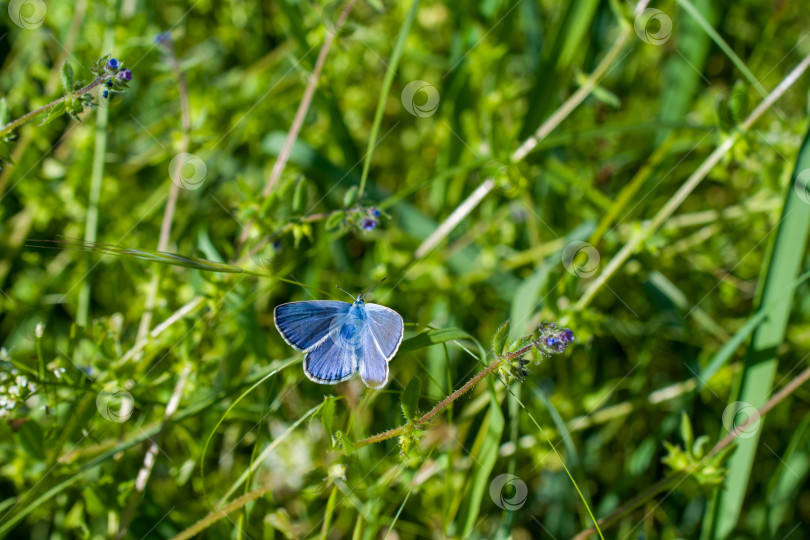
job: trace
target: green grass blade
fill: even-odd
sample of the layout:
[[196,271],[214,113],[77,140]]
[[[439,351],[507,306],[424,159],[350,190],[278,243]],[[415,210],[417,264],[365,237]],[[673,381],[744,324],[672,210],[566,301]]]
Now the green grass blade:
[[[784,342],[788,320],[793,304],[791,287],[799,274],[810,230],[810,206],[805,202],[796,187],[798,174],[810,168],[810,132],[807,133],[800,150],[791,183],[787,188],[787,195],[772,254],[764,279],[760,304],[769,305],[775,301],[782,300],[756,330],[747,353],[738,396],[732,397],[729,401],[743,401],[757,408],[761,407],[770,395],[777,366],[776,350]],[[749,437],[738,440],[738,445],[729,462],[729,472],[725,485],[716,497],[716,504],[704,522],[704,534],[711,528],[714,538],[726,538],[735,526],[740,516],[759,440],[761,429]]]
[[421,0],[414,0],[406,18],[402,23],[392,55],[390,59],[380,92],[380,96],[375,114],[364,160],[358,196],[358,200],[362,199],[364,193],[373,154],[379,132],[386,103],[400,59],[402,55],[407,37],[409,33]]

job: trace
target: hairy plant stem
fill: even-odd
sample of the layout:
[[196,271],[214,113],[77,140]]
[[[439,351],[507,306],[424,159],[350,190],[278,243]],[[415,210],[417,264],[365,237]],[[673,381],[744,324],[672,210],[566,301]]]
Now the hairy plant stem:
[[84,87],[74,92],[61,97],[55,100],[50,103],[32,111],[22,116],[0,128],[0,138],[7,136],[15,129],[36,117],[44,113],[48,112],[61,103],[69,99],[75,99],[91,91],[102,83],[104,79],[99,77]]
[[503,361],[523,356],[531,350],[538,342],[533,340],[533,342],[516,351],[497,358],[485,368],[479,372],[460,388],[448,396],[436,405],[427,413],[412,423],[394,428],[354,443],[354,447],[357,448],[392,438],[401,434],[412,425],[418,427],[422,427],[428,423],[431,419],[457,399],[470,390],[485,377],[494,371],[501,365]]
[[[673,484],[672,491],[693,472],[733,442],[739,434],[743,432],[749,424],[759,421],[761,417],[769,412],[802,385],[810,379],[810,367],[808,367],[782,389],[774,394],[756,413],[748,417],[746,421],[732,431],[715,445],[705,456],[688,470],[675,472],[667,476],[612,512],[612,513],[597,522],[600,527],[611,526],[630,512]],[[596,532],[596,528],[589,528],[575,535],[572,540],[585,540]]]

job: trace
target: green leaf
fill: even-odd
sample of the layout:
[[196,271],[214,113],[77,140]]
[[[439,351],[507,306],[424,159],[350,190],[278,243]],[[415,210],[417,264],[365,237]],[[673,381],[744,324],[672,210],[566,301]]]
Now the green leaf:
[[401,394],[401,406],[403,414],[408,421],[413,421],[417,412],[419,400],[421,392],[421,380],[417,377],[413,377]]
[[352,186],[346,190],[343,200],[343,204],[346,209],[352,206],[356,203],[358,195],[358,186]]
[[326,223],[326,229],[331,230],[336,228],[342,223],[345,218],[346,214],[344,211],[335,211],[327,218]]
[[17,433],[18,440],[21,448],[28,456],[41,460],[45,460],[44,439],[44,435],[40,426],[35,421],[27,420]]
[[8,121],[8,105],[4,96],[0,100],[0,126],[5,126]]
[[511,343],[508,348],[508,352],[512,353],[528,345],[532,342],[533,338],[531,335],[526,335],[518,338]]
[[334,396],[325,396],[323,402],[316,413],[313,416],[313,418],[319,418],[324,429],[328,433],[331,439],[333,432],[333,424],[336,400]]
[[690,454],[693,450],[693,445],[694,437],[690,419],[685,411],[682,411],[681,417],[681,421],[680,426],[681,436],[684,442],[684,447]]
[[66,104],[63,100],[51,109],[47,116],[40,125],[45,125],[49,124],[64,114],[67,111]]
[[492,345],[492,349],[496,356],[500,357],[503,353],[507,340],[509,336],[510,328],[510,321],[508,320],[499,327],[499,328],[493,338]]
[[430,330],[403,341],[399,350],[400,353],[413,351],[419,349],[446,342],[462,339],[474,339],[466,332],[457,328],[449,328],[445,329]]
[[61,79],[63,88],[66,93],[70,93],[73,91],[74,81],[74,73],[72,67],[66,60],[63,64],[61,71]]
[[301,178],[296,184],[293,198],[292,209],[294,213],[300,213],[303,209],[306,203],[308,196],[307,184],[305,179]]
[[355,450],[354,446],[350,438],[345,434],[339,430],[335,432],[334,437],[335,441],[337,441],[338,445],[344,452],[346,456],[350,456]]

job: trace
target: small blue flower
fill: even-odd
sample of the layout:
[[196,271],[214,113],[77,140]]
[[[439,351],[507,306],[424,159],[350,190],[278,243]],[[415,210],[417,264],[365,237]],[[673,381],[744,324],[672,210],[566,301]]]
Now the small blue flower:
[[546,343],[549,347],[553,347],[559,340],[557,338],[553,337],[550,337],[546,339]]
[[126,81],[130,81],[132,78],[132,74],[130,70],[126,69],[118,73],[118,77]]
[[369,218],[368,218],[363,221],[362,228],[367,231],[371,231],[375,229],[376,228],[378,224],[376,220]]
[[171,42],[171,34],[168,30],[157,34],[154,39],[156,44],[167,44]]
[[376,208],[372,207],[370,210],[370,212],[374,217],[378,217],[381,215],[380,211]]
[[116,69],[119,67],[120,63],[117,59],[113,58],[110,58],[107,63],[107,67],[111,69]]
[[106,99],[107,98],[109,97],[109,92],[108,90],[104,90],[102,93],[102,97]]
[[111,88],[113,85],[112,81],[110,80],[109,80],[105,83],[108,88]]

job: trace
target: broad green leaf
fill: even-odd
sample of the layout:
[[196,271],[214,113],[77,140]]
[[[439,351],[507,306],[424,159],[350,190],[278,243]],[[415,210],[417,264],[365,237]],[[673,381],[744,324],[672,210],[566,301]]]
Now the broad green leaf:
[[63,115],[67,111],[66,104],[63,100],[51,109],[46,117],[40,125],[45,125],[49,124]]
[[344,211],[335,211],[327,218],[325,226],[329,230],[337,228],[341,224],[345,218],[346,214]]
[[407,421],[414,420],[417,413],[420,394],[421,394],[421,380],[417,377],[415,377],[410,380],[408,384],[401,394],[401,406],[403,414]]
[[357,202],[358,194],[358,186],[350,186],[346,191],[344,195],[343,201],[343,205],[346,209],[352,206]]
[[64,92],[69,93],[73,92],[74,82],[74,73],[72,68],[70,64],[66,61],[62,64],[61,75],[61,79],[62,85]]
[[492,349],[496,356],[500,357],[503,353],[510,331],[510,323],[508,319],[506,322],[502,324],[496,332],[492,342]]
[[308,194],[307,183],[305,179],[301,178],[297,183],[295,189],[293,198],[292,209],[294,213],[300,213],[304,208],[307,200]]

